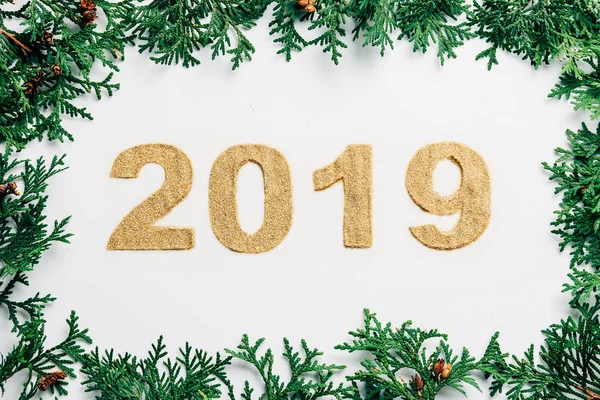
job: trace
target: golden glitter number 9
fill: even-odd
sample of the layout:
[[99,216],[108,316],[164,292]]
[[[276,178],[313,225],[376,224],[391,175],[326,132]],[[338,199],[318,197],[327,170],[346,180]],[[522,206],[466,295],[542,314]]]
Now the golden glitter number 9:
[[[473,242],[481,236],[489,223],[491,207],[490,177],[484,160],[477,152],[462,144],[450,142],[443,142],[428,145],[418,150],[410,162],[406,174],[406,185],[408,193],[415,203],[425,211],[440,216],[447,216],[460,212],[460,218],[456,226],[450,231],[441,231],[434,225],[426,225],[410,227],[411,234],[424,245],[431,248],[443,250],[449,250],[461,248]],[[450,196],[442,196],[434,191],[433,182],[433,173],[439,161],[448,159],[461,169],[461,180],[460,187]]]
[[338,182],[342,181],[344,189],[344,211],[343,228],[344,246],[354,248],[370,248],[372,243],[372,145],[360,144],[348,146],[342,154],[331,164],[314,172],[313,177],[314,189],[318,191],[326,189]]
[[165,171],[165,179],[162,187],[137,206],[124,218],[113,232],[107,244],[108,250],[179,250],[190,249],[194,247],[194,229],[162,226],[153,226],[155,222],[166,215],[187,196],[192,186],[193,172],[191,163],[186,154],[174,146],[163,144],[147,144],[133,147],[121,152],[113,164],[110,176],[116,178],[137,178],[143,166],[149,163],[155,163],[161,165]]
[[[291,228],[293,209],[291,175],[288,163],[282,154],[276,149],[263,145],[252,145],[248,144],[230,147],[219,156],[213,165],[210,176],[209,187],[209,210],[211,226],[216,237],[226,247],[234,251],[244,253],[261,253],[272,249],[282,242]],[[264,218],[262,226],[252,235],[245,232],[241,227],[238,217],[237,200],[237,177],[242,166],[251,161],[262,169],[264,184]]]

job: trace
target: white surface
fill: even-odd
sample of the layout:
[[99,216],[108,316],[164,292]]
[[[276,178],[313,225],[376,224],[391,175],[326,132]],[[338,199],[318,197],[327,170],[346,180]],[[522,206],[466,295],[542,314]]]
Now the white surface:
[[[303,338],[326,353],[325,360],[357,367],[356,358],[332,349],[348,338],[347,332],[360,326],[364,306],[376,311],[382,320],[399,324],[410,318],[421,328],[437,328],[449,335],[453,348],[467,347],[480,358],[491,335],[499,329],[504,351],[522,353],[530,343],[542,343],[541,329],[567,315],[567,296],[559,292],[567,274],[568,256],[560,254],[549,226],[558,200],[539,163],[554,160],[553,148],[565,144],[564,130],[577,128],[584,115],[573,112],[569,104],[545,98],[558,76],[558,67],[535,70],[518,58],[500,54],[500,66],[488,73],[485,63],[473,59],[485,44],[475,40],[458,50],[459,57],[440,67],[434,54],[413,54],[410,44],[401,43],[382,60],[376,50],[351,45],[337,68],[316,48],[297,54],[290,64],[277,55],[263,20],[249,35],[258,49],[254,60],[232,73],[227,59],[213,62],[202,52],[200,68],[160,67],[131,50],[116,79],[123,85],[113,98],[97,102],[90,97],[84,101],[95,118],[94,122],[69,121],[68,129],[76,135],[75,143],[33,144],[22,157],[68,153],[69,170],[51,180],[49,212],[51,218],[74,215],[68,229],[75,234],[70,245],[55,245],[32,275],[32,291],[49,292],[59,298],[47,311],[49,344],[57,341],[66,333],[63,321],[74,308],[100,348],[110,347],[143,355],[161,333],[172,351],[187,341],[210,352],[235,347],[244,332],[255,338],[268,336],[267,344],[279,352],[283,335],[296,344]],[[223,247],[213,235],[208,218],[208,177],[214,159],[229,146],[242,143],[262,143],[277,148],[289,159],[294,187],[294,222],[288,237],[275,250],[259,255],[236,254]],[[407,163],[420,146],[439,141],[459,141],[479,152],[488,163],[492,179],[492,219],[486,232],[474,245],[444,253],[426,248],[409,235],[408,226],[432,222],[449,229],[457,218],[426,215],[410,200],[403,184]],[[109,172],[117,153],[131,146],[156,142],[170,143],[183,149],[192,160],[196,176],[191,193],[162,223],[195,228],[197,246],[189,252],[110,252],[105,249],[109,235],[126,213],[162,184],[161,167],[147,166],[137,180],[110,179]],[[312,191],[312,172],[334,160],[350,143],[371,143],[374,150],[374,246],[366,251],[342,247],[342,185],[321,192]],[[251,165],[242,169],[238,194],[242,224],[249,232],[259,228],[262,218],[262,183],[258,168]],[[459,179],[456,169],[446,163],[435,172],[441,193],[451,193]],[[242,369],[231,372],[238,391],[252,374]],[[469,399],[488,398],[484,395],[469,389]],[[91,398],[75,388],[73,398]],[[2,352],[13,344],[0,338]],[[278,359],[280,373],[287,374],[283,361]]]

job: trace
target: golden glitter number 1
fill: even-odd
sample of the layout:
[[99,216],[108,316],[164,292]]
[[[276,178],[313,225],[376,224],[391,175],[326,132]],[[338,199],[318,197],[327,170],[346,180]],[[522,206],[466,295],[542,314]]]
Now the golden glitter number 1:
[[344,246],[352,248],[370,248],[372,243],[372,145],[361,144],[349,145],[341,155],[331,164],[314,172],[313,176],[314,190],[318,191],[326,189],[340,181],[344,184],[344,203],[343,234]]
[[[442,142],[428,145],[418,150],[410,162],[406,174],[406,185],[408,193],[415,203],[425,211],[440,216],[445,216],[460,213],[460,217],[456,226],[450,231],[441,231],[434,225],[425,225],[410,227],[410,231],[415,238],[427,247],[442,250],[451,250],[463,247],[478,239],[484,232],[490,220],[491,205],[490,177],[485,161],[477,152],[462,144],[450,142]],[[460,187],[450,196],[442,196],[434,191],[433,180],[433,173],[439,161],[448,159],[460,168],[461,174],[461,180]]]
[[194,248],[194,229],[163,226],[153,226],[155,222],[166,215],[187,196],[192,186],[193,172],[191,163],[186,154],[176,147],[164,144],[146,144],[130,148],[120,153],[113,164],[110,176],[116,178],[137,178],[141,170],[146,164],[153,163],[161,165],[165,171],[165,179],[162,187],[133,209],[120,223],[112,233],[107,246],[108,250],[182,250]]

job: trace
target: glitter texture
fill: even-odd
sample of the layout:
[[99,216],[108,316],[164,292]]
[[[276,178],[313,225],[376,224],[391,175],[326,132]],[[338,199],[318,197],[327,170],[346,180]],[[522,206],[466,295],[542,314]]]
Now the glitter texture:
[[164,226],[153,226],[155,222],[166,215],[187,196],[191,189],[193,178],[193,168],[188,156],[182,151],[174,146],[163,144],[146,144],[130,148],[119,154],[113,165],[110,176],[116,178],[137,178],[143,166],[149,163],[155,163],[162,166],[165,171],[165,179],[162,187],[133,209],[119,224],[109,239],[107,247],[110,250],[179,250],[190,249],[194,247],[195,239],[194,229]]
[[[264,145],[245,144],[230,147],[219,156],[213,165],[210,176],[209,187],[209,211],[211,226],[216,237],[226,247],[234,251],[242,253],[261,253],[272,249],[282,242],[291,228],[293,212],[291,175],[288,163],[282,154],[277,150]],[[248,162],[253,162],[261,168],[264,182],[264,218],[262,226],[252,235],[245,232],[241,227],[238,216],[237,197],[237,180],[240,169]]]
[[[415,203],[425,211],[440,216],[447,216],[460,212],[460,217],[456,226],[451,231],[441,231],[434,225],[426,225],[410,227],[411,234],[423,244],[428,247],[441,250],[451,250],[463,247],[478,239],[486,229],[491,215],[491,198],[490,179],[488,169],[484,160],[477,152],[462,144],[451,142],[443,142],[428,145],[418,150],[410,162],[406,174],[406,186],[409,194]],[[460,187],[450,196],[442,196],[434,191],[433,180],[433,173],[439,161],[445,159],[449,160],[459,167],[461,172],[461,180]]]
[[364,144],[348,145],[342,154],[331,164],[314,172],[313,177],[314,190],[318,191],[326,189],[342,180],[344,188],[344,215],[343,226],[344,246],[354,248],[368,248],[372,246],[372,146]]

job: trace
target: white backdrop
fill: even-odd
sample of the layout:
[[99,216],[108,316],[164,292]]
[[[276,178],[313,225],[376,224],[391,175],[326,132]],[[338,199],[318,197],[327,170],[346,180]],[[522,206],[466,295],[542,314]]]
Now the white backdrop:
[[[33,144],[21,157],[68,153],[69,170],[51,180],[49,210],[50,218],[73,217],[68,229],[75,234],[70,245],[54,245],[31,276],[33,291],[51,293],[59,299],[47,311],[49,344],[58,341],[66,333],[63,321],[74,308],[100,348],[113,347],[143,355],[161,333],[172,351],[187,341],[212,352],[236,345],[244,332],[255,338],[267,336],[267,344],[279,352],[283,335],[297,345],[302,337],[326,353],[325,360],[357,367],[357,358],[332,349],[348,338],[347,332],[360,326],[364,306],[376,311],[381,319],[399,324],[410,318],[420,328],[437,328],[448,334],[455,349],[466,346],[479,358],[494,331],[500,330],[503,350],[521,354],[530,343],[542,343],[540,330],[568,314],[567,297],[559,292],[567,274],[569,256],[560,253],[549,225],[558,201],[540,161],[554,161],[554,147],[565,145],[565,128],[576,129],[585,115],[575,113],[568,104],[545,97],[558,77],[559,67],[533,69],[519,58],[500,54],[500,65],[489,73],[484,62],[473,61],[485,44],[474,40],[458,50],[459,57],[441,68],[434,54],[413,54],[411,44],[401,43],[382,60],[377,51],[352,44],[337,67],[315,47],[299,54],[289,64],[276,54],[264,21],[249,34],[258,51],[254,60],[233,73],[227,60],[210,62],[208,53],[200,53],[204,63],[195,69],[157,66],[131,49],[116,79],[123,85],[112,98],[97,102],[92,97],[84,101],[95,117],[95,122],[70,121],[67,128],[76,135],[75,143]],[[208,177],[213,160],[227,147],[243,143],[262,143],[279,149],[287,158],[292,171],[295,213],[291,232],[279,247],[259,255],[237,254],[223,247],[213,235],[208,218]],[[427,215],[410,200],[403,182],[408,162],[420,146],[439,141],[460,141],[480,153],[488,164],[492,180],[492,218],[486,233],[469,247],[444,253],[424,247],[409,234],[408,226],[429,223],[450,229],[457,218]],[[197,246],[191,251],[110,252],[105,249],[109,235],[126,213],[162,184],[163,170],[155,165],[145,167],[137,180],[110,179],[108,173],[117,154],[130,146],[159,142],[172,144],[185,151],[193,162],[195,177],[191,194],[161,223],[195,228]],[[374,245],[368,250],[345,249],[342,244],[342,185],[318,193],[312,190],[312,172],[331,162],[351,143],[372,143],[374,158]],[[262,181],[258,168],[251,164],[241,171],[238,194],[242,226],[251,233],[262,221]],[[435,174],[438,191],[450,194],[459,182],[458,171],[451,163],[442,163]],[[252,373],[245,369],[234,369],[233,380],[239,390]],[[484,394],[469,389],[469,399],[489,398]],[[74,398],[91,398],[74,386]],[[11,347],[10,340],[0,339],[2,352]],[[286,375],[285,363],[278,359],[280,372]],[[19,389],[14,381],[6,398]]]

